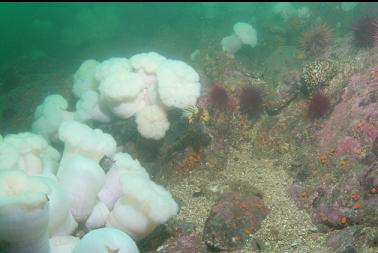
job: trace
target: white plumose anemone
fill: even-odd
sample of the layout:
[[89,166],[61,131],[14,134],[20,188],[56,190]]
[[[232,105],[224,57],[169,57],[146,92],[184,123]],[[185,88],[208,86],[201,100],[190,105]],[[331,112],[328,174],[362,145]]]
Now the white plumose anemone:
[[51,252],[49,253],[71,253],[78,243],[79,243],[80,239],[76,237],[72,236],[55,236],[51,238],[50,239],[50,244]]
[[50,253],[48,234],[49,212],[49,203],[47,195],[50,194],[50,188],[38,178],[29,176],[21,170],[13,169],[7,170],[0,170],[0,241],[7,243],[2,248],[5,252],[18,253]]
[[107,77],[115,73],[119,73],[122,72],[126,73],[131,71],[131,67],[128,59],[124,58],[119,58],[115,57],[109,59],[102,62],[98,65],[95,73],[95,77],[97,81],[101,81],[105,79]]
[[49,200],[49,211],[50,215],[49,224],[48,228],[50,237],[55,236],[61,236],[68,235],[72,234],[78,225],[74,219],[70,211],[69,199],[67,194],[60,183],[54,178],[43,176],[38,176],[39,179],[47,185],[48,185],[51,191],[48,196]]
[[95,60],[85,60],[81,65],[74,75],[74,82],[72,90],[74,95],[78,97],[79,97],[84,93],[89,90],[93,90],[93,91],[97,89],[98,83],[95,77],[97,67],[101,64]]
[[[15,134],[10,134],[5,137],[3,142],[1,146],[5,145],[9,148],[8,152],[9,158],[4,160],[5,161],[7,160],[8,165],[11,165],[16,157],[15,155],[18,154],[17,164],[7,168],[17,168],[25,170],[29,175],[37,175],[43,173],[54,173],[57,168],[57,164],[60,158],[58,151],[48,145],[47,141],[41,136],[28,132],[23,133]],[[13,153],[15,149],[16,153]],[[0,164],[2,163],[0,160]]]
[[233,29],[236,35],[241,41],[244,44],[251,46],[252,48],[256,46],[257,44],[257,35],[256,31],[250,24],[241,22],[237,22],[239,23],[234,24]]
[[12,169],[17,168],[18,161],[20,157],[20,155],[16,148],[9,144],[10,143],[0,142],[0,169]]
[[139,132],[143,137],[157,140],[163,138],[170,125],[169,120],[168,122],[167,116],[164,110],[160,107],[156,105],[146,107],[136,115],[137,128]]
[[93,208],[91,213],[85,223],[85,227],[89,230],[90,230],[102,227],[105,225],[106,221],[107,218],[110,212],[106,205],[103,202],[99,201],[98,201],[96,205]]
[[224,51],[230,54],[235,54],[243,45],[247,45],[253,48],[256,47],[257,43],[257,34],[256,29],[253,28],[250,24],[241,22],[238,22],[234,24],[233,28],[234,32],[232,35],[224,37],[221,42],[222,47],[223,51]]
[[177,214],[178,210],[178,206],[168,191],[144,176],[131,172],[124,172],[120,178],[123,191],[123,195],[116,203],[107,220],[107,226],[117,228],[127,233],[135,240],[141,240],[155,229],[158,224],[162,224],[168,221],[169,218]]
[[60,140],[64,142],[64,151],[62,160],[64,160],[67,155],[73,154],[77,154],[90,159],[98,163],[105,156],[111,156],[116,150],[116,143],[113,137],[109,134],[105,133],[99,129],[93,129],[86,125],[76,121],[65,121],[59,129],[59,136]]
[[78,121],[85,122],[91,120],[99,122],[103,122],[106,123],[111,121],[111,117],[110,113],[105,110],[101,100],[98,93],[94,91],[90,90],[83,93],[80,98],[76,104],[76,108],[75,117]]
[[163,63],[167,60],[166,58],[154,52],[149,52],[151,53],[142,53],[135,55],[132,57],[130,59],[131,66],[136,70],[142,70],[146,73],[153,74],[155,74],[158,69],[161,65]]
[[292,17],[297,15],[297,9],[289,2],[280,2],[276,4],[275,4],[272,9],[273,13],[278,14],[282,17],[284,21],[287,21]]
[[39,105],[36,109],[34,113],[34,121],[32,125],[32,131],[37,134],[41,135],[47,139],[45,140],[56,141],[57,139],[57,132],[60,126],[64,121],[68,120],[72,120],[74,117],[74,113],[67,111],[68,106],[68,102],[61,95],[53,94],[54,95],[49,95],[44,99],[43,103]]
[[174,107],[182,109],[195,105],[197,100],[200,95],[200,78],[198,74],[192,67],[181,61],[171,60],[166,60],[160,67],[157,72],[158,84],[158,92],[161,100],[163,104],[169,107]]
[[102,228],[93,230],[86,234],[80,241],[71,253],[108,253],[112,252],[123,253],[140,253],[135,243],[132,238],[125,233],[119,230],[112,228]]
[[98,194],[98,199],[106,205],[109,210],[112,210],[116,201],[121,197],[123,193],[121,184],[119,179],[122,174],[126,172],[131,172],[145,176],[146,178],[150,178],[148,174],[138,161],[133,159],[129,154],[125,153],[117,153],[111,158],[114,162],[113,164],[107,173],[105,182],[101,190]]
[[[135,54],[130,59],[124,58],[111,58],[100,63],[90,60],[84,62],[75,75],[78,82],[76,94],[80,97],[76,107],[75,119],[81,121],[92,121],[109,122],[112,116],[117,116],[126,119],[136,116],[136,121],[143,124],[138,124],[138,129],[142,136],[146,138],[159,139],[164,137],[169,125],[166,114],[166,111],[173,108],[185,109],[196,104],[197,100],[200,95],[200,79],[198,73],[191,67],[182,61],[170,60],[155,52]],[[147,115],[149,111],[156,111],[158,115],[149,120],[141,116]],[[247,36],[245,34],[251,31],[245,29],[241,32],[244,41]],[[154,132],[151,127],[143,123],[152,123],[157,128]],[[240,38],[234,37],[241,43]],[[85,82],[89,80],[94,82]],[[97,96],[95,92],[99,92]]]
[[221,43],[223,51],[232,54],[236,53],[242,46],[243,44],[241,40],[234,34],[233,35],[227,36],[222,39]]
[[70,207],[70,211],[77,222],[83,222],[88,218],[91,213],[93,208],[96,204],[96,197],[102,186],[105,180],[105,174],[102,168],[99,166],[97,162],[79,155],[74,154],[66,157],[66,159],[62,161],[57,176],[60,183],[68,196]]
[[106,77],[101,83],[99,89],[101,93],[108,101],[115,102],[122,102],[128,99],[131,99],[137,96],[145,86],[145,84],[138,74],[133,72],[118,72]]

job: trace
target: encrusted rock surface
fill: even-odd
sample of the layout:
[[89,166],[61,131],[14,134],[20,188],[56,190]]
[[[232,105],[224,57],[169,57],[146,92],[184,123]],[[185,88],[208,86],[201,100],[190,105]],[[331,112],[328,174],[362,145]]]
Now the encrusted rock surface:
[[262,221],[266,217],[268,210],[265,206],[263,200],[256,195],[244,196],[237,192],[225,192],[212,208],[205,225],[203,239],[210,248],[221,250],[233,250],[239,248],[244,245],[248,237],[249,237],[259,229]]

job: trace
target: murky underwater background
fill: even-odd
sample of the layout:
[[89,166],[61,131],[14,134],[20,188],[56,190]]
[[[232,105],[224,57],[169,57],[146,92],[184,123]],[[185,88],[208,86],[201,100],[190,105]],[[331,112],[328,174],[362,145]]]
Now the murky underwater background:
[[[0,252],[48,252],[48,239],[54,253],[63,242],[71,245],[67,253],[93,252],[104,245],[100,252],[156,252],[160,253],[245,252],[378,252],[378,245],[378,50],[378,3],[238,3],[199,2],[195,3],[0,3],[0,189],[6,189],[0,196],[0,215],[7,217],[7,206],[2,199],[16,183],[18,176],[26,182],[36,175],[49,175],[56,182],[43,182],[53,189],[62,187],[62,198],[50,203],[49,217],[44,213],[39,215],[47,220],[45,225],[31,230],[46,231],[45,238],[33,238],[27,243],[30,251],[11,251],[21,243],[12,234],[20,234],[16,224],[12,229],[6,223],[30,219],[27,213],[0,219]],[[108,244],[106,230],[96,245],[84,236],[105,226],[117,228],[130,236],[121,240],[129,245]],[[76,197],[88,205],[83,215],[75,202]],[[19,187],[19,191],[35,193],[35,188]],[[60,235],[72,235],[78,238],[61,239]],[[96,174],[91,166],[99,168],[101,174]],[[76,196],[85,188],[86,195]],[[22,174],[9,176],[15,171]],[[101,134],[91,129],[101,129]]]

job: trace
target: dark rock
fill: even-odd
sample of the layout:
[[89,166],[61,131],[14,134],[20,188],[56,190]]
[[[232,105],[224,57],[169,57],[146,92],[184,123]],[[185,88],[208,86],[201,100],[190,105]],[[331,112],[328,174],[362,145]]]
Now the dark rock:
[[377,246],[376,244],[378,236],[378,229],[370,227],[363,228],[362,226],[353,226],[355,227],[350,227],[340,230],[335,231],[330,234],[327,240],[327,245],[332,251],[336,253],[344,253],[365,252],[363,251],[370,252],[377,252]]
[[223,194],[211,210],[205,225],[203,237],[204,242],[213,250],[234,250],[244,246],[251,234],[255,233],[260,227],[262,220],[266,217],[268,210],[265,206],[263,200],[254,194],[251,194],[244,196],[237,192],[228,192]]
[[195,225],[191,223],[181,220],[173,219],[168,222],[167,227],[167,231],[173,236],[157,249],[157,253],[207,253],[207,247],[205,243],[201,239],[201,235],[195,234]]
[[138,249],[142,252],[146,252],[155,251],[159,246],[163,244],[163,242],[170,238],[170,234],[167,229],[167,227],[163,225],[159,225],[154,231],[145,238],[142,240],[137,242]]
[[208,253],[207,248],[205,243],[201,240],[201,236],[199,235],[185,235],[177,237],[171,238],[164,244],[157,249],[157,253]]
[[290,71],[285,75],[283,76],[281,80],[278,81],[278,85],[275,90],[266,90],[266,92],[268,99],[266,99],[264,105],[266,112],[270,115],[275,115],[279,113],[293,101],[297,96],[299,92],[300,82],[300,73],[297,71]]
[[378,136],[377,136],[374,141],[372,147],[372,152],[375,156],[378,161]]
[[193,198],[197,198],[202,196],[205,194],[201,191],[196,191],[198,192],[193,192],[192,195]]
[[257,240],[253,239],[250,244],[251,246],[251,250],[256,251],[254,252],[259,252],[264,250],[264,246],[263,243]]
[[192,223],[177,219],[173,218],[167,222],[167,230],[172,236],[177,237],[185,235],[185,236],[193,234],[195,230],[196,226]]

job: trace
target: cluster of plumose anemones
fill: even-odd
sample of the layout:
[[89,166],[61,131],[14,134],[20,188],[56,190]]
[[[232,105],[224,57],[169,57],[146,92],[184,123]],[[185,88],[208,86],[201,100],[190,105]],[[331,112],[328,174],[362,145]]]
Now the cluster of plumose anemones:
[[[183,62],[168,59],[156,53],[142,53],[129,58],[112,58],[101,63],[94,60],[87,60],[82,64],[74,75],[73,92],[78,99],[75,111],[68,111],[68,103],[62,96],[55,94],[47,96],[37,108],[34,114],[35,121],[30,132],[0,136],[0,248],[6,252],[21,253],[62,253],[139,252],[135,242],[144,238],[152,232],[159,224],[163,224],[178,213],[178,206],[170,192],[150,179],[149,175],[139,162],[126,153],[120,152],[115,140],[111,135],[89,126],[94,122],[110,122],[116,118],[129,118],[134,116],[139,133],[145,138],[158,139],[163,138],[169,126],[166,112],[172,108],[183,109],[195,105],[200,94],[199,76],[195,70]],[[64,150],[60,153],[52,146],[56,144],[64,144]],[[106,167],[102,164],[105,158],[108,162]],[[82,239],[77,236],[84,232]]]

